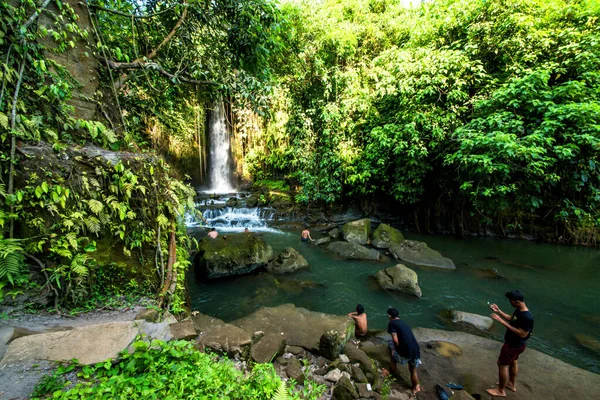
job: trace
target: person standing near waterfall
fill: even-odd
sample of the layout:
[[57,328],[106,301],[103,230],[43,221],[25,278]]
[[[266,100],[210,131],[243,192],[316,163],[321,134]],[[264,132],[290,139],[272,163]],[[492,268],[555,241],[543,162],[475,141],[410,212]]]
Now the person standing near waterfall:
[[310,232],[308,227],[304,227],[306,228],[302,231],[301,237],[301,241],[303,242],[314,241],[310,235]]

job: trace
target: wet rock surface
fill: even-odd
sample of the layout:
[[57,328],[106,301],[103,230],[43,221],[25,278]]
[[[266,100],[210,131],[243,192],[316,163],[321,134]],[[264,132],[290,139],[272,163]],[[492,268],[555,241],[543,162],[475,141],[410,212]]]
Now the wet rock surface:
[[339,241],[333,242],[327,245],[327,249],[335,253],[344,258],[349,259],[372,260],[380,260],[380,254],[377,250],[368,248],[363,246],[359,244]]
[[239,234],[220,235],[215,239],[209,238],[205,238],[200,241],[198,248],[198,252],[194,260],[195,267],[198,275],[204,278],[209,279],[221,278],[230,276],[246,274],[253,271],[258,268],[266,265],[273,257],[273,251],[270,245],[269,246],[261,235],[241,233]]
[[488,332],[493,325],[493,320],[489,317],[471,313],[455,310],[447,310],[441,315],[446,315],[450,322],[461,326],[469,330],[477,330],[483,332]]
[[372,235],[371,243],[374,247],[382,249],[386,249],[395,244],[400,244],[405,240],[404,237],[400,231],[382,222],[375,230]]
[[281,274],[290,273],[302,269],[310,267],[307,261],[295,248],[288,247],[276,256],[274,260],[269,263],[266,268],[269,273],[277,274]]
[[368,244],[371,231],[371,221],[367,218],[349,222],[343,225],[342,230],[343,237],[347,242],[362,245]]
[[396,291],[420,298],[422,294],[421,290],[418,284],[418,277],[415,271],[408,268],[402,264],[397,264],[396,266],[388,268],[379,271],[374,275],[381,288],[388,290]]
[[442,256],[439,252],[428,247],[426,243],[410,240],[406,240],[399,244],[394,244],[389,247],[390,252],[394,258],[413,264],[420,266],[452,270],[456,268],[452,260]]

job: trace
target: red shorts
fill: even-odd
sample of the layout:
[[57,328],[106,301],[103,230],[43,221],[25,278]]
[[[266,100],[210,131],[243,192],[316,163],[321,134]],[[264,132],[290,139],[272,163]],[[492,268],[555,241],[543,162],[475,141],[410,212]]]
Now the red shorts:
[[498,360],[498,364],[506,366],[511,364],[518,359],[519,355],[525,350],[526,346],[525,344],[517,348],[513,348],[509,346],[505,343],[502,348]]

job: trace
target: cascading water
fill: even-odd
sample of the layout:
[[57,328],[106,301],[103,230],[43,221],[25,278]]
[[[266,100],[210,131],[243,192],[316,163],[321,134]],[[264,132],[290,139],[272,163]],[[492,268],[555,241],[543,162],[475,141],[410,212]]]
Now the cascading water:
[[209,151],[210,155],[209,172],[209,182],[210,186],[207,192],[218,193],[230,193],[236,190],[233,181],[233,177],[230,150],[230,140],[225,117],[225,109],[222,101],[217,101],[209,117],[209,132],[210,142]]
[[236,207],[225,206],[229,195],[208,198],[208,197],[196,204],[196,208],[202,215],[202,220],[191,213],[186,214],[186,224],[189,228],[212,227],[221,232],[242,232],[246,228],[252,231],[271,232],[280,232],[277,230],[269,227],[268,224],[276,219],[276,214],[274,210],[270,208],[252,207],[246,207],[243,205]]

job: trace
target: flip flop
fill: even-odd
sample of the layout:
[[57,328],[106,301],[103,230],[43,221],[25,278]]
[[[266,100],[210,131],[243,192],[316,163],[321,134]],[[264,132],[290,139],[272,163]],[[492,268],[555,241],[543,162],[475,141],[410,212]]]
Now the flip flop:
[[459,384],[452,382],[448,383],[445,386],[449,387],[450,389],[457,390],[462,390],[463,388],[463,386]]
[[438,384],[437,383],[434,387],[436,391],[436,394],[439,400],[449,400],[449,396],[448,395],[442,387]]

